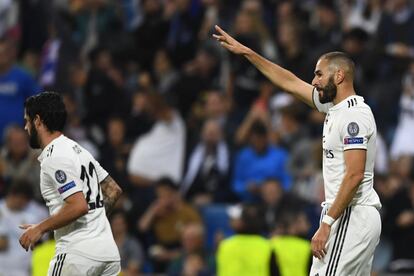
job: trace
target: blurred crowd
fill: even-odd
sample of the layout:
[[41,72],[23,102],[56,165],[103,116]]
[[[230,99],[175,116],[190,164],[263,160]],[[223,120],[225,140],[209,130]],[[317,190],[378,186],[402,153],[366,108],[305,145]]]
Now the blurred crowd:
[[414,1],[404,0],[137,0],[1,0],[0,9],[0,275],[44,275],[53,252],[53,237],[47,237],[30,253],[24,251],[17,242],[21,232],[16,226],[22,223],[36,223],[47,215],[40,193],[38,151],[31,150],[23,127],[23,103],[25,98],[44,90],[57,91],[63,95],[68,113],[67,125],[64,133],[92,153],[123,189],[123,195],[110,219],[114,236],[121,253],[123,275],[155,274],[180,275],[265,275],[270,271],[284,275],[306,275],[310,262],[310,240],[319,223],[320,203],[324,200],[321,166],[322,155],[321,140],[324,115],[309,108],[271,84],[243,57],[228,55],[211,37],[216,23],[241,42],[307,81],[312,80],[315,63],[321,54],[336,50],[348,53],[356,65],[355,88],[374,111],[378,130],[375,188],[382,200],[382,237],[375,256],[373,269],[377,273],[414,271],[414,46]]

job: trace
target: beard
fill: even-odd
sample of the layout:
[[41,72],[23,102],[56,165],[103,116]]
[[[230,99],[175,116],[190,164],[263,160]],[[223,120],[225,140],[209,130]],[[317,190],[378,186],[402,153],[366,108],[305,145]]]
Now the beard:
[[320,88],[320,89],[322,92],[323,93],[319,93],[319,99],[320,103],[324,104],[330,102],[332,102],[336,96],[337,92],[337,88],[333,80],[333,76],[331,76],[328,81],[328,82],[325,86]]
[[35,149],[39,149],[41,148],[40,145],[38,133],[32,121],[31,126],[31,130],[29,136],[29,143],[31,148]]

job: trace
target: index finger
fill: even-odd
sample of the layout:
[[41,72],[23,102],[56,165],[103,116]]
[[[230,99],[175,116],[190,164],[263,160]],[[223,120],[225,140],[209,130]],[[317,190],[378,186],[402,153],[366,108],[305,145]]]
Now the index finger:
[[226,36],[227,35],[228,35],[222,28],[217,25],[215,25],[215,29],[221,34]]

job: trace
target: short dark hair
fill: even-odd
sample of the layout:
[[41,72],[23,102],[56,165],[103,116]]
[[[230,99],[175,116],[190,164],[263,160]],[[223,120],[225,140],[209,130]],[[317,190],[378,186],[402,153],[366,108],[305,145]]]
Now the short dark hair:
[[241,220],[243,225],[241,230],[238,232],[241,234],[252,234],[250,235],[258,234],[262,234],[265,228],[265,222],[264,217],[260,212],[260,208],[255,204],[250,203],[246,203],[242,205],[242,207]]
[[251,136],[252,134],[260,136],[265,136],[268,134],[268,130],[266,126],[263,122],[259,120],[255,120],[252,124],[250,128],[250,132]]
[[352,80],[354,77],[355,69],[355,65],[353,61],[349,56],[349,55],[343,52],[336,51],[334,52],[330,52],[325,54],[320,57],[320,60],[324,59],[328,61],[329,65],[330,66],[334,66],[341,67],[349,76]]
[[28,199],[34,198],[33,197],[33,191],[32,187],[30,183],[23,179],[17,179],[11,183],[7,190],[7,194],[12,195],[20,195],[25,197]]
[[161,178],[155,182],[155,186],[156,188],[161,187],[166,187],[172,190],[177,191],[178,191],[178,186],[171,178],[167,177],[163,177]]
[[46,91],[30,97],[25,100],[24,106],[26,113],[31,121],[38,114],[41,120],[51,132],[56,131],[62,131],[65,125],[66,121],[67,114],[65,106],[62,97],[59,93]]

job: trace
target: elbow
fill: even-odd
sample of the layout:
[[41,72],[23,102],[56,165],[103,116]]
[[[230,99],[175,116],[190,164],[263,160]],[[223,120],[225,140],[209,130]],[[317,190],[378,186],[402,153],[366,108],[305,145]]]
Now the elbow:
[[86,201],[84,201],[84,204],[80,204],[78,209],[78,213],[79,217],[80,217],[87,214],[89,211],[89,207]]
[[118,199],[121,195],[123,192],[122,188],[117,185],[115,191],[115,198]]
[[349,176],[353,183],[355,183],[356,188],[358,186],[359,186],[362,181],[363,181],[364,177],[364,172],[354,172],[356,173],[351,173]]

